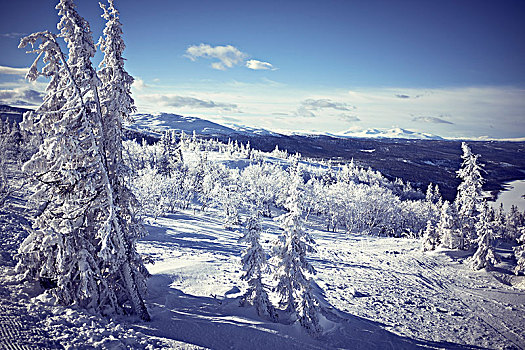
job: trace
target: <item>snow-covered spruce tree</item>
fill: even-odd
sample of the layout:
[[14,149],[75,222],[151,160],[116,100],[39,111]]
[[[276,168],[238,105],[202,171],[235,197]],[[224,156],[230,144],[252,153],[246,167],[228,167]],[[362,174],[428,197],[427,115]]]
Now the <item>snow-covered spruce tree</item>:
[[280,297],[280,307],[288,313],[292,322],[298,321],[310,334],[317,335],[321,333],[322,329],[319,323],[319,307],[318,302],[312,291],[312,278],[307,276],[316,272],[313,267],[306,259],[307,253],[314,251],[313,244],[315,243],[308,233],[303,228],[300,205],[300,188],[303,182],[297,162],[290,167],[290,181],[287,193],[287,199],[284,205],[287,212],[280,217],[281,227],[284,231],[280,238],[275,257],[277,264],[273,277],[278,281],[276,291]]
[[461,146],[463,151],[462,159],[463,159],[461,169],[457,172],[458,176],[462,181],[458,187],[455,204],[458,215],[459,228],[461,233],[458,248],[459,249],[467,250],[475,247],[474,241],[477,239],[475,225],[479,211],[478,210],[482,200],[482,189],[483,179],[481,175],[482,168],[477,162],[479,155],[474,155],[467,144],[464,141]]
[[447,201],[445,201],[442,206],[439,221],[436,229],[437,233],[440,237],[441,242],[441,246],[450,249],[456,249],[459,247],[461,239],[461,234],[459,231],[457,223],[457,215],[454,204],[453,206]]
[[248,304],[255,306],[258,315],[275,321],[277,317],[275,310],[269,299],[268,295],[262,280],[263,274],[268,271],[268,267],[266,259],[266,254],[260,243],[260,234],[262,229],[260,222],[260,211],[255,208],[252,212],[245,225],[245,233],[240,241],[248,244],[242,255],[242,261],[244,273],[241,278],[247,282],[249,287],[242,298],[241,305]]
[[514,254],[517,261],[517,265],[514,270],[514,272],[517,276],[520,273],[525,273],[525,226],[521,226],[518,230],[520,234],[520,235],[517,240],[517,242],[521,245],[514,247]]
[[4,126],[2,119],[0,117],[0,210],[3,207],[8,197],[10,192],[8,179],[7,172],[7,166],[8,132],[8,128]]
[[124,68],[124,62],[123,53],[125,46],[122,36],[122,26],[119,19],[119,13],[115,7],[113,0],[108,0],[109,6],[100,5],[104,12],[102,16],[107,22],[98,44],[104,56],[100,64],[101,69],[98,73],[101,83],[100,94],[100,100],[102,135],[101,149],[103,153],[103,159],[113,193],[112,198],[108,198],[107,226],[102,236],[100,255],[106,264],[104,268],[111,286],[114,290],[119,292],[118,296],[119,305],[130,303],[134,312],[147,321],[150,317],[144,304],[143,297],[146,293],[146,278],[149,274],[146,269],[140,256],[136,250],[136,241],[146,235],[145,229],[135,216],[137,209],[137,201],[125,182],[125,172],[122,159],[123,147],[122,143],[123,127],[123,121],[131,121],[131,114],[135,111],[134,102],[131,96],[131,87],[133,79]]
[[[48,288],[58,304],[77,305],[91,311],[109,315],[115,313],[135,313],[145,320],[150,319],[142,297],[145,291],[144,276],[145,269],[140,258],[134,249],[134,238],[128,235],[133,226],[125,217],[125,209],[119,208],[108,168],[108,160],[104,151],[106,142],[97,87],[99,81],[91,62],[95,49],[88,23],[76,11],[72,0],[61,0],[56,7],[61,18],[58,28],[67,45],[69,53],[67,61],[57,42],[57,37],[49,32],[38,32],[22,39],[20,48],[41,41],[35,52],[39,54],[28,74],[29,79],[34,80],[40,75],[51,77],[43,104],[32,114],[25,116],[25,126],[44,135],[44,140],[37,153],[24,165],[23,170],[30,173],[35,182],[36,190],[31,199],[37,204],[37,212],[33,225],[34,229],[20,247],[17,269],[24,277],[37,279]],[[45,66],[40,74],[36,67],[42,54]]]
[[493,222],[490,216],[490,208],[485,201],[480,208],[480,214],[478,220],[475,225],[475,230],[476,228],[478,238],[475,242],[477,245],[477,249],[473,256],[468,259],[468,263],[473,270],[479,270],[483,268],[491,268],[494,264],[498,262],[497,258],[492,248],[492,242],[494,234]]
[[439,244],[439,232],[434,226],[431,220],[429,220],[428,219],[426,228],[423,235],[422,241],[422,245],[423,251],[428,251],[435,250],[436,248]]
[[521,218],[521,214],[520,214],[516,205],[512,205],[506,217],[505,224],[505,233],[508,240],[513,241],[519,238],[519,234],[518,229],[520,226]]

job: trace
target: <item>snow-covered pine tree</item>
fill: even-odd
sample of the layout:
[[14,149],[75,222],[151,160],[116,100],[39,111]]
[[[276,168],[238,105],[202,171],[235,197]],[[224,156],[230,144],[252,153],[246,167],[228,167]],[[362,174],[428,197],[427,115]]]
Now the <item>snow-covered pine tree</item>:
[[313,267],[306,259],[307,253],[315,251],[313,247],[314,241],[303,228],[300,205],[300,188],[303,182],[297,162],[292,160],[290,168],[290,182],[287,193],[287,199],[284,206],[287,212],[280,217],[281,227],[284,231],[280,238],[275,259],[277,263],[274,278],[278,281],[276,291],[280,297],[280,307],[290,315],[290,321],[298,321],[311,335],[317,335],[321,333],[322,329],[319,323],[319,304],[312,291],[312,278],[307,276],[316,272]]
[[248,289],[242,298],[241,305],[248,303],[255,307],[259,316],[265,317],[271,320],[277,320],[277,315],[275,310],[269,299],[268,295],[262,280],[263,274],[268,271],[268,267],[264,250],[260,243],[261,226],[260,221],[260,211],[255,208],[252,212],[245,225],[245,233],[240,241],[248,244],[242,255],[242,261],[244,273],[241,278],[248,283]]
[[434,226],[431,220],[427,220],[427,224],[422,240],[422,245],[423,251],[428,251],[435,250],[436,248],[439,244],[439,232]]
[[521,273],[525,273],[525,226],[521,226],[518,230],[520,235],[517,240],[517,241],[519,245],[515,247],[514,248],[514,254],[517,261],[517,265],[514,270],[514,273],[517,275]]
[[[24,165],[23,170],[30,173],[35,182],[36,190],[31,199],[37,204],[37,212],[33,225],[34,229],[20,247],[17,271],[27,278],[37,279],[48,288],[58,303],[69,305],[74,304],[92,311],[107,314],[133,312],[146,320],[150,319],[141,295],[146,285],[141,285],[137,278],[128,278],[134,274],[134,263],[143,266],[139,256],[133,256],[135,246],[127,246],[120,225],[112,186],[103,149],[105,142],[97,86],[99,82],[91,63],[95,49],[88,23],[76,11],[72,0],[61,0],[56,7],[61,18],[58,26],[69,50],[67,61],[57,42],[57,37],[49,32],[34,33],[21,40],[20,47],[35,44],[39,39],[42,43],[33,51],[39,54],[28,74],[29,80],[34,80],[40,75],[51,77],[43,104],[34,112],[25,116],[25,125],[44,135],[44,140],[37,153]],[[42,54],[45,65],[41,74],[37,69],[37,64]],[[117,268],[111,265],[118,260],[127,262]],[[121,245],[115,246],[111,244],[117,241]],[[114,272],[120,268],[120,274]]]
[[458,176],[462,181],[458,187],[455,203],[458,216],[459,227],[461,231],[458,249],[467,250],[475,247],[474,241],[477,239],[475,225],[479,212],[478,208],[482,200],[482,189],[483,179],[481,175],[482,168],[477,162],[479,155],[474,155],[467,144],[464,141],[461,146],[463,151],[462,159],[463,159],[461,169],[457,172]]
[[473,270],[479,270],[483,268],[491,268],[498,261],[492,247],[492,242],[494,234],[493,224],[490,215],[490,209],[486,202],[483,202],[480,208],[480,214],[478,220],[475,225],[475,230],[476,228],[478,239],[473,243],[477,243],[477,249],[473,256],[468,259],[468,263]]
[[452,249],[456,249],[460,246],[461,234],[459,231],[457,224],[457,214],[454,205],[450,205],[449,201],[445,201],[442,206],[439,221],[436,229],[437,233],[441,238],[441,245],[446,248]]

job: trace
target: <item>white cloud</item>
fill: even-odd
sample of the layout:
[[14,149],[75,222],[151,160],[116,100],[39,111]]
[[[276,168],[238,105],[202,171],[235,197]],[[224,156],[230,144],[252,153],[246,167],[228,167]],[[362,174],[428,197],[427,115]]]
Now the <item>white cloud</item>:
[[190,60],[195,61],[199,58],[217,60],[211,63],[211,68],[219,70],[226,70],[235,66],[243,65],[248,68],[254,70],[276,70],[271,63],[252,59],[248,59],[249,55],[243,52],[237,48],[231,45],[219,46],[212,46],[208,44],[202,44],[198,45],[194,45],[187,48],[185,57],[186,55]]
[[[278,131],[297,131],[320,130],[324,132],[336,133],[345,130],[351,125],[359,124],[361,128],[390,128],[394,125],[407,129],[435,134],[444,137],[470,138],[486,135],[492,138],[516,138],[525,136],[525,89],[513,87],[496,87],[492,86],[441,88],[436,89],[396,87],[383,88],[355,87],[351,90],[317,87],[308,89],[287,84],[272,85],[261,82],[251,83],[235,81],[205,81],[198,84],[190,83],[178,85],[176,90],[158,91],[161,95],[188,96],[216,104],[235,105],[238,109],[222,110],[209,103],[214,108],[207,108],[191,106],[171,107],[157,99],[146,99],[139,94],[134,97],[142,111],[163,111],[201,117],[212,121],[219,117],[235,117],[244,125]],[[395,95],[401,92],[411,98],[400,98]],[[455,124],[444,123],[433,118],[438,118]]]
[[428,116],[417,116],[412,119],[413,121],[429,123],[444,124],[454,124],[454,123],[449,121],[442,118],[442,116],[438,117]]
[[355,107],[341,102],[336,102],[326,98],[324,99],[306,99],[301,103],[303,107],[309,110],[315,110],[328,109],[326,108],[344,111],[349,111],[355,109]]
[[316,114],[315,114],[305,106],[301,106],[297,109],[296,116],[303,117],[312,118],[316,117]]
[[247,55],[231,45],[213,47],[207,44],[202,44],[191,46],[186,50],[187,57],[194,61],[198,58],[217,59],[219,62],[212,63],[212,68],[222,70],[224,70],[243,63],[247,56]]
[[275,70],[275,69],[271,63],[252,59],[246,62],[246,67],[253,70]]
[[362,120],[358,117],[354,115],[345,114],[341,114],[340,116],[339,114],[339,119],[346,122],[357,122]]
[[28,72],[29,68],[17,68],[5,66],[0,66],[0,74],[12,75],[16,75],[25,76]]
[[227,111],[237,111],[238,106],[236,104],[216,102],[212,100],[206,100],[192,97],[182,96],[171,94],[156,94],[152,95],[146,95],[141,97],[150,101],[169,107],[185,108],[200,109],[213,109]]
[[16,88],[12,89],[0,90],[0,103],[4,104],[13,105],[36,106],[42,103],[44,93],[32,89],[24,88]]
[[142,79],[138,77],[134,77],[134,83],[133,81],[132,87],[138,90],[141,90],[148,87],[148,86]]

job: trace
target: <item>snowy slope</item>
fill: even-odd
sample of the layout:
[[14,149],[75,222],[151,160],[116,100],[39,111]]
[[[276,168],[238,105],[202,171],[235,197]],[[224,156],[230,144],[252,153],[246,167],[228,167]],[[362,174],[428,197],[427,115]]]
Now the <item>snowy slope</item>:
[[211,136],[232,136],[237,135],[270,136],[281,136],[281,135],[264,129],[245,126],[237,124],[232,124],[222,125],[203,119],[196,117],[190,117],[167,113],[161,113],[159,114],[137,114],[133,116],[134,122],[128,127],[134,130],[145,132],[161,133],[167,130],[183,131],[187,134],[191,134],[195,131],[196,134]]
[[[191,211],[182,211],[176,214],[150,221],[147,227],[151,234],[139,244],[140,251],[153,259],[156,263],[147,267],[154,274],[150,281],[150,301],[153,323],[136,329],[142,333],[161,338],[172,339],[215,349],[312,349],[455,348],[474,346],[517,349],[525,347],[525,292],[516,286],[524,277],[509,276],[500,273],[472,272],[464,265],[457,252],[441,251],[428,254],[420,252],[420,244],[417,240],[375,237],[327,232],[315,226],[309,228],[317,242],[317,253],[310,258],[318,272],[315,281],[319,287],[317,293],[323,304],[325,334],[317,339],[309,337],[299,327],[272,323],[258,317],[253,309],[239,307],[237,297],[247,288],[240,280],[240,254],[243,246],[237,242],[242,233],[223,229],[221,221],[212,212],[195,214]],[[267,249],[280,232],[274,220],[265,220],[263,240]]]
[[132,129],[139,131],[161,133],[167,130],[183,131],[188,134],[192,134],[194,131],[198,134],[207,135],[232,135],[237,133],[237,131],[222,125],[196,117],[189,117],[167,113],[161,113],[156,115],[148,114],[137,114],[133,116],[135,122],[129,126]]

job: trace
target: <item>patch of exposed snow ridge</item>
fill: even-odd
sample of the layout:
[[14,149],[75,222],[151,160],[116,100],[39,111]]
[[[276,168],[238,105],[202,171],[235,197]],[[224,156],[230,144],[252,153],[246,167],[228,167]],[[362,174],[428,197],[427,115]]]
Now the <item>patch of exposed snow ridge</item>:
[[412,139],[441,140],[444,139],[437,135],[432,134],[428,133],[423,133],[397,127],[398,128],[386,129],[375,128],[361,129],[352,129],[345,131],[333,134],[333,136],[339,137],[358,138],[389,138]]

